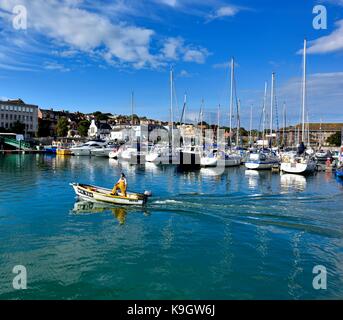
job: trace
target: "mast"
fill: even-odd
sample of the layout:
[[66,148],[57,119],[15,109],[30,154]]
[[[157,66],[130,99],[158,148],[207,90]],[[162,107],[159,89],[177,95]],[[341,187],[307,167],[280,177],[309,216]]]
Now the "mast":
[[269,83],[265,82],[264,100],[263,105],[263,130],[262,128],[263,136],[263,149],[264,147],[265,137],[265,133],[266,111],[266,106],[267,94],[268,84]]
[[131,94],[131,107],[132,121],[131,119],[132,123],[131,125],[133,126],[134,124],[134,91],[132,91]]
[[305,38],[304,42],[303,61],[303,75],[302,100],[302,140],[304,143],[305,139],[305,118],[306,100],[306,66],[307,68],[306,61],[306,55],[307,45],[307,41]]
[[203,143],[203,112],[204,102],[204,98],[202,98],[200,113],[200,123],[201,133],[201,137],[200,142],[202,146]]
[[240,111],[241,103],[240,99],[238,99],[237,108],[237,129],[236,140],[236,144],[237,148],[239,146],[240,136]]
[[283,108],[283,143],[285,147],[286,145],[286,137],[285,132],[287,123],[286,125],[286,104],[284,101]]
[[270,118],[270,137],[272,141],[273,127],[273,118],[274,100],[274,91],[275,77],[275,73],[272,73],[271,91],[271,101]]
[[220,123],[220,110],[221,106],[219,103],[217,113],[217,125],[219,131]]
[[171,141],[172,147],[173,149],[174,139],[174,133],[173,116],[173,83],[174,79],[173,71],[173,67],[171,67],[170,74],[170,115],[171,133]]
[[231,78],[230,97],[230,102],[229,121],[229,126],[230,144],[230,149],[232,146],[232,117],[233,113],[234,95],[234,58],[232,58],[231,61]]
[[253,105],[251,105],[250,116],[250,134],[249,132],[250,138],[249,136],[250,145],[252,145],[252,123],[253,109]]

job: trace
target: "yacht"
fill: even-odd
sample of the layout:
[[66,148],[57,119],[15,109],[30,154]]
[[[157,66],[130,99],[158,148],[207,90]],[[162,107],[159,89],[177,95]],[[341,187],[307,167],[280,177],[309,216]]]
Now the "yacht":
[[271,152],[261,151],[259,152],[251,153],[245,163],[245,167],[250,170],[267,170],[279,165],[279,160],[275,153]]
[[[297,154],[289,156],[284,156],[281,163],[281,171],[285,173],[298,174],[302,174],[302,175],[314,173],[316,169],[317,164],[310,155],[306,154],[305,149],[306,149],[303,142],[299,145],[300,149]],[[302,87],[303,85],[302,92],[302,112],[301,110],[302,118],[302,138],[304,141],[305,133],[305,123],[306,101],[306,58],[307,42],[305,39],[304,43],[303,58],[303,76]]]
[[102,146],[104,147],[96,148],[91,150],[91,155],[93,155],[99,157],[109,157],[109,155],[111,152],[115,152],[119,149],[118,145],[110,143],[107,143],[109,144]]
[[73,155],[78,156],[90,156],[92,150],[100,148],[104,146],[105,146],[106,142],[98,141],[90,141],[80,146],[72,147],[70,150]]

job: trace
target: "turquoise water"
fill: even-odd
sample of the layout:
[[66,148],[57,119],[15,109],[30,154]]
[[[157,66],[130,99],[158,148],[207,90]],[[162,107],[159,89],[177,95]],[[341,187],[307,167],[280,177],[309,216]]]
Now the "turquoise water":
[[[90,158],[57,158],[53,156],[19,155],[0,156],[0,299],[253,299],[343,299],[343,184],[336,180],[331,173],[320,173],[313,177],[282,176],[268,172],[245,172],[244,168],[228,169],[219,177],[210,169],[189,173],[177,173],[173,167],[130,166],[106,159]],[[145,208],[106,207],[77,202],[69,182],[82,182],[111,187],[122,170],[127,174],[131,191],[151,190],[154,196]],[[28,290],[18,291],[12,288],[13,270],[14,265],[25,265],[28,276]],[[320,264],[327,268],[327,290],[316,291],[312,286],[312,268]]]

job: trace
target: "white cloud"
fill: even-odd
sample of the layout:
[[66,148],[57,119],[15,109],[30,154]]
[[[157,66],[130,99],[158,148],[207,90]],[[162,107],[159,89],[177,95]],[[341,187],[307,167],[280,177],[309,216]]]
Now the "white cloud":
[[68,68],[61,64],[56,62],[45,62],[44,65],[44,69],[49,70],[59,71],[64,72],[69,72],[70,70],[70,68]]
[[177,7],[175,6],[179,3],[178,2],[177,0],[156,0],[156,2],[160,2],[160,3],[173,7]]
[[335,52],[343,50],[343,20],[341,20],[336,23],[337,27],[337,29],[333,31],[330,35],[322,37],[310,42],[309,45],[308,53],[311,54],[322,54]]
[[[26,6],[28,11],[28,26],[27,35],[37,35],[46,37],[56,47],[54,51],[59,53],[59,46],[67,56],[77,52],[81,52],[92,57],[99,57],[114,65],[128,65],[138,68],[150,67],[154,68],[162,66],[169,60],[175,60],[179,57],[186,61],[193,61],[199,63],[203,63],[207,55],[206,49],[186,45],[184,40],[180,39],[173,44],[176,38],[169,38],[161,51],[157,55],[154,47],[156,35],[154,30],[129,24],[122,21],[116,16],[108,16],[103,12],[96,11],[90,9],[88,1],[74,0],[34,0],[1,0],[0,9],[11,12],[13,7],[19,3]],[[11,25],[12,16],[2,14],[0,18],[7,20],[8,25]],[[171,5],[177,1],[167,1]],[[120,4],[121,0],[115,3]]]
[[232,17],[236,15],[241,9],[239,7],[232,5],[228,5],[219,8],[209,15],[208,19],[210,20],[214,20],[220,18],[228,17]]
[[183,78],[187,78],[191,77],[191,75],[188,71],[184,70],[181,70],[181,72],[179,74],[180,77]]
[[[317,121],[322,117],[324,121],[343,121],[343,115],[342,111],[343,107],[343,72],[334,72],[330,73],[317,73],[308,75],[307,90],[307,106],[310,117],[310,121]],[[281,86],[278,95],[278,100],[281,102],[286,101],[289,113],[296,119],[299,119],[301,103],[301,78],[295,78],[289,80],[285,85]]]
[[186,45],[184,40],[179,37],[177,38],[168,38],[165,42],[161,52],[164,58],[168,60],[176,60],[181,59],[186,62],[194,62],[200,64],[204,63],[209,54],[209,52],[205,48]]

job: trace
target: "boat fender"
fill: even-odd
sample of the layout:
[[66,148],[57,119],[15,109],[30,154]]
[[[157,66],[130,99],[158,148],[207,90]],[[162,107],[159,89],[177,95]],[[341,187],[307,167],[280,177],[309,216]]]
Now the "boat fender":
[[150,191],[145,191],[144,194],[145,196],[150,197],[152,196],[152,192]]

